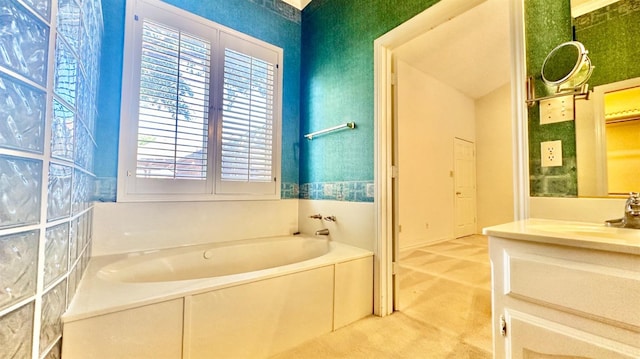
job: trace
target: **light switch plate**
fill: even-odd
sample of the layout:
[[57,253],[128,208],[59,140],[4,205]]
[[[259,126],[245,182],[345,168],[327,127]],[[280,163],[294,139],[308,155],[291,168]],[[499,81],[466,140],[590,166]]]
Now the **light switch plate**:
[[545,124],[561,122],[574,120],[574,101],[573,96],[565,96],[543,100],[540,101],[540,125]]
[[555,141],[551,141],[541,142],[541,167],[551,167],[562,166],[562,143],[560,139]]

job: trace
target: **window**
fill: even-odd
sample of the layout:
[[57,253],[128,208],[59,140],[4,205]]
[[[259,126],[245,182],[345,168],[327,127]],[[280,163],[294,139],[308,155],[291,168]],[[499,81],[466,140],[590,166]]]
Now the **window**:
[[152,0],[135,0],[127,3],[129,18],[126,31],[118,180],[118,201],[155,200],[194,200],[279,198],[281,75],[282,50],[160,2]]

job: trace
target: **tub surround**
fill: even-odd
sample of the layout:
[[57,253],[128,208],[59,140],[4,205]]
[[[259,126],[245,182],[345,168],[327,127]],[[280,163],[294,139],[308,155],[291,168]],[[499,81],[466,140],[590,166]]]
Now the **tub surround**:
[[[320,229],[325,228],[329,229],[331,240],[372,251],[374,251],[375,245],[375,207],[373,203],[357,202],[350,202],[319,200],[299,200],[298,221],[299,231],[303,233],[311,234]],[[331,215],[336,217],[336,222],[321,221],[317,219],[312,219],[308,217],[315,214],[321,214],[325,216]]]
[[606,227],[600,223],[577,222],[539,219],[529,219],[483,229],[488,236],[492,269],[494,358],[519,357],[525,353],[547,356],[576,356],[588,358],[636,358],[640,356],[640,312],[637,307],[640,297],[640,230]]
[[64,322],[69,322],[140,306],[181,297],[192,294],[225,288],[260,279],[264,279],[287,274],[297,271],[312,269],[328,265],[332,263],[353,260],[372,255],[372,252],[346,245],[331,242],[331,249],[329,253],[320,257],[302,262],[269,269],[218,277],[166,282],[126,283],[101,278],[97,273],[105,266],[138,254],[134,253],[92,257],[74,300],[64,316]]
[[[375,246],[374,220],[375,208],[373,203],[317,200],[296,200],[256,201],[149,203],[96,203],[94,209],[93,246],[93,256],[101,256],[214,242],[284,235],[300,232],[310,234],[321,228],[329,228],[330,240],[373,251]],[[335,223],[310,219],[307,216],[318,213],[337,216]]]
[[[225,356],[264,357],[292,347],[321,334],[329,332],[372,313],[373,271],[373,252],[333,242],[328,253],[316,258],[279,267],[218,277],[166,282],[127,283],[105,279],[98,274],[103,267],[135,255],[127,254],[93,257],[72,304],[63,317],[65,334],[63,349],[66,358],[94,356],[99,358],[143,356],[164,357],[201,357],[213,354]],[[138,334],[157,330],[168,335],[158,342],[158,337]],[[121,328],[132,333],[138,333],[135,337],[123,338]],[[104,338],[114,338],[115,342],[105,341]],[[131,332],[131,325],[137,328]]]
[[98,256],[175,247],[188,245],[291,234],[298,231],[298,200],[277,200],[275,201],[243,201],[148,203],[96,203],[94,208],[93,255]]

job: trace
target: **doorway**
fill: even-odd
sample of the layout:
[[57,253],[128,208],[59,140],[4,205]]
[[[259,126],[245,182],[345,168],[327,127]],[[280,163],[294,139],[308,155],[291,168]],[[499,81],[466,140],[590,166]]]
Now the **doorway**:
[[[436,30],[449,21],[487,1],[443,0],[396,29],[376,40],[374,57],[376,84],[376,198],[378,247],[377,252],[379,259],[376,270],[377,275],[376,290],[380,295],[376,297],[376,314],[383,315],[390,314],[393,310],[393,294],[398,285],[398,281],[394,281],[393,270],[394,253],[399,254],[398,242],[391,239],[398,239],[400,223],[394,222],[394,202],[396,198],[393,182],[401,183],[403,176],[402,164],[397,163],[394,148],[394,115],[397,111],[392,102],[394,88],[390,85],[394,83],[397,49],[410,40],[418,38],[424,33]],[[510,196],[515,202],[511,211],[518,213],[513,216],[518,219],[523,205],[521,188],[516,186]],[[520,123],[524,109],[514,105],[507,115],[508,120],[513,118],[515,123]],[[517,63],[511,55],[507,67],[512,69]],[[514,150],[518,158],[524,154],[519,144]],[[452,119],[446,114],[436,120],[443,122]],[[511,39],[511,52],[518,47],[512,45],[520,40]],[[512,130],[521,138],[521,126]],[[510,182],[517,183],[517,177],[508,176]],[[448,147],[452,152],[451,142],[453,137],[450,137]],[[521,9],[513,11],[521,17]],[[519,175],[520,171],[514,169],[513,174]],[[422,224],[430,229],[431,223]],[[453,237],[453,224],[451,227],[451,237]],[[508,87],[511,98],[515,98]],[[453,209],[449,215],[452,221]],[[450,195],[453,195],[453,184],[451,190]],[[401,76],[396,82],[402,82]],[[417,156],[425,156],[423,152]],[[452,157],[450,165],[454,162]]]

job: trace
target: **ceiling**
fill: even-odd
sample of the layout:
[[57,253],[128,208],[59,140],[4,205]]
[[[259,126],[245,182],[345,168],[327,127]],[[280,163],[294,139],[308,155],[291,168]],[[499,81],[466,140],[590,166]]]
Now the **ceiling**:
[[480,98],[510,81],[509,0],[487,0],[487,1],[435,28],[415,38],[396,49],[397,58],[474,99]]

